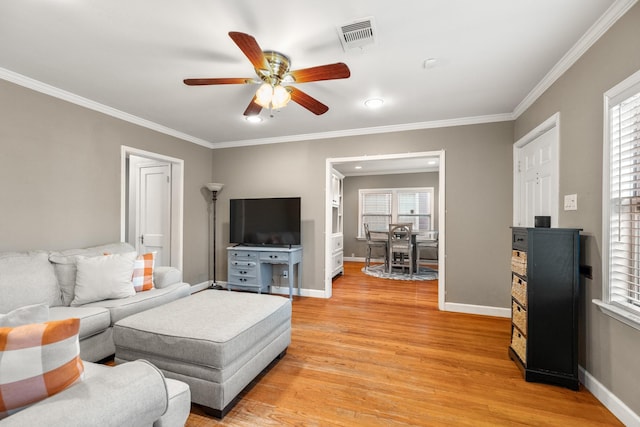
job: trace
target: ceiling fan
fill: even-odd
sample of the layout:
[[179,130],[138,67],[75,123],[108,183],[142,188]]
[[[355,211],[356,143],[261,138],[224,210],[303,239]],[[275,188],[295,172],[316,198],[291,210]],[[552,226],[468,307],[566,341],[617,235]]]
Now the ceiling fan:
[[231,84],[262,84],[244,112],[244,116],[254,116],[259,114],[263,108],[276,109],[284,107],[291,100],[317,115],[325,114],[330,108],[296,87],[282,84],[301,83],[346,78],[350,77],[350,71],[347,65],[343,63],[336,63],[296,70],[290,70],[291,60],[283,54],[275,51],[263,51],[253,36],[239,32],[228,32],[231,38],[253,65],[258,78],[198,78],[184,79],[185,84],[191,86]]

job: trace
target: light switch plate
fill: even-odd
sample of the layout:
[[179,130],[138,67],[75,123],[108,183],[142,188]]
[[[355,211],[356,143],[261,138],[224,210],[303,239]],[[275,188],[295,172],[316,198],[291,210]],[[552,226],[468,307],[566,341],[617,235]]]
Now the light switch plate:
[[564,210],[567,211],[573,210],[577,210],[577,194],[573,194],[569,195],[565,195],[564,198]]

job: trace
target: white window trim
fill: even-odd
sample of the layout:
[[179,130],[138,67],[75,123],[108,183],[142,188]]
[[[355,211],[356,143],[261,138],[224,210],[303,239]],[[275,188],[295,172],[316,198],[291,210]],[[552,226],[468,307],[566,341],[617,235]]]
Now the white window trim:
[[640,315],[616,304],[612,303],[609,280],[610,238],[609,232],[610,206],[610,149],[611,145],[610,136],[609,109],[614,105],[640,91],[640,70],[604,93],[603,148],[603,195],[602,202],[603,214],[602,229],[603,243],[602,250],[603,254],[602,259],[602,299],[593,299],[592,302],[605,314],[633,328],[640,330]]
[[367,238],[362,233],[363,228],[362,217],[362,194],[367,192],[371,193],[380,192],[393,192],[393,199],[391,208],[392,212],[392,220],[398,217],[396,197],[398,192],[425,192],[430,193],[430,229],[433,230],[435,222],[434,215],[435,201],[434,199],[435,191],[434,187],[399,187],[395,188],[382,188],[360,189],[358,191],[358,234],[355,239],[363,240]]

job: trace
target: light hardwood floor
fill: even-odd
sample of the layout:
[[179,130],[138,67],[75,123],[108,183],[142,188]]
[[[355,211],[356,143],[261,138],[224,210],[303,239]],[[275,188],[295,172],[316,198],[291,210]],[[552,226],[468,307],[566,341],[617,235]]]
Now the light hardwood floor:
[[525,382],[515,365],[508,357],[510,319],[442,312],[437,310],[437,282],[397,281],[371,278],[360,271],[364,264],[346,262],[344,275],[333,281],[333,298],[323,299],[295,297],[293,303],[292,342],[285,357],[258,378],[222,422],[204,414],[200,407],[193,405],[187,427],[219,426],[498,426],[502,425],[559,426],[623,425],[584,388],[577,392],[559,387]]

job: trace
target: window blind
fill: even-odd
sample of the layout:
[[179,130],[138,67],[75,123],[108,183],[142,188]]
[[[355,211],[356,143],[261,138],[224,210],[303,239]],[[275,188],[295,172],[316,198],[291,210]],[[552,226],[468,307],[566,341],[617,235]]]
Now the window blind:
[[420,191],[412,191],[410,192],[398,191],[398,223],[411,223],[414,230],[429,230],[431,225],[430,210],[431,205],[430,200],[431,193]]
[[610,205],[609,232],[609,296],[610,302],[640,314],[640,92],[610,106],[609,115],[610,163],[609,167],[610,175],[609,201]]
[[369,224],[369,229],[373,231],[387,231],[391,220],[392,212],[392,192],[369,192],[362,195],[362,224],[366,223]]

